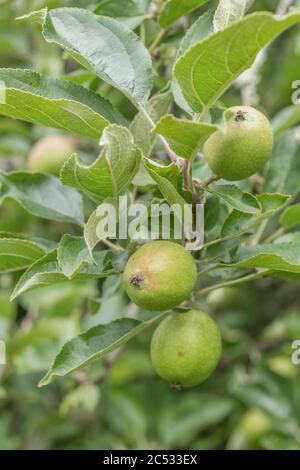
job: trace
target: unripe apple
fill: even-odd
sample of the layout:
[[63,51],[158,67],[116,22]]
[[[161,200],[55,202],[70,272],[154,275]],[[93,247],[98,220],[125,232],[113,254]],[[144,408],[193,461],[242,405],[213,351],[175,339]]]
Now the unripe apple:
[[158,311],[170,309],[178,305],[188,298],[192,291],[196,281],[197,271],[194,259],[190,253],[183,246],[173,242],[167,241],[154,241],[145,244],[141,247],[130,257],[125,268],[123,276],[123,284],[126,292],[131,300],[139,306],[145,309]]
[[212,171],[218,176],[227,180],[242,180],[256,173],[267,161],[272,151],[273,143],[273,134],[271,126],[266,116],[259,111],[251,107],[245,106],[236,106],[228,109],[223,113],[224,121],[219,130],[214,133],[209,137],[204,146],[204,155]]
[[75,139],[71,137],[59,135],[51,135],[43,138],[34,145],[28,157],[27,164],[29,170],[36,172],[40,172],[49,173],[58,176],[61,168],[66,161],[76,150],[75,143]]
[[243,417],[241,421],[241,428],[246,437],[248,441],[255,444],[263,437],[269,433],[272,429],[270,421],[267,415],[262,410],[258,409],[250,409]]
[[213,372],[219,361],[221,353],[221,337],[219,329],[217,325],[210,315],[198,310],[191,310],[184,313],[174,313],[165,318],[158,326],[153,335],[151,343],[151,358],[153,366],[156,371],[161,377],[177,387],[188,387],[195,386],[201,383]]

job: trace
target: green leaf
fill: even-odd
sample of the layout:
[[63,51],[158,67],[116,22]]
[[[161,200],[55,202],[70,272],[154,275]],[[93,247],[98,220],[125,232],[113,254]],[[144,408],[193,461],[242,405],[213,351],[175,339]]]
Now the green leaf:
[[112,0],[108,1],[106,0],[102,0],[98,2],[94,9],[94,13],[98,15],[110,16],[114,18],[129,28],[134,29],[141,24],[144,20],[151,4],[151,0]]
[[84,217],[82,199],[80,195],[74,189],[63,186],[58,178],[52,176],[39,173],[19,172],[5,173],[0,171],[0,204],[7,198],[14,199],[26,210],[30,213],[39,217],[46,219],[77,224],[82,225]]
[[[156,137],[152,132],[152,127],[142,111],[139,111],[131,123],[129,128],[133,135],[136,144],[142,151],[144,156],[149,156],[153,149],[155,143]],[[160,94],[154,95],[148,102],[145,107],[147,112],[151,118],[154,123],[155,123],[167,112],[172,99],[172,94],[169,92]]]
[[299,144],[296,132],[295,130],[290,130],[283,135],[275,144],[271,158],[266,171],[265,179],[265,183],[263,187],[263,191],[268,192],[279,192],[288,194],[294,196],[299,192],[300,157]]
[[4,231],[0,231],[0,239],[3,238],[10,238],[22,240],[27,241],[29,240],[39,247],[44,253],[47,252],[52,251],[56,248],[57,244],[55,241],[38,237],[34,237],[30,234],[10,232]]
[[219,197],[232,207],[238,211],[252,214],[256,214],[260,213],[260,206],[256,198],[251,193],[244,192],[234,185],[224,185],[218,184],[206,188],[205,187],[206,191]]
[[182,190],[183,180],[182,175],[178,167],[173,163],[169,165],[165,166],[146,158],[144,158],[143,162],[149,174],[157,184],[160,191],[164,197],[170,205],[177,204],[183,207],[187,203],[181,194]]
[[46,41],[60,45],[75,59],[82,65],[92,71],[108,83],[121,91],[136,104],[145,105],[149,97],[152,86],[152,68],[150,55],[138,36],[110,17],[98,16],[87,10],[76,8],[57,8],[49,11],[43,26],[43,34]]
[[214,28],[216,32],[223,29],[235,21],[242,19],[246,12],[253,2],[253,0],[220,0],[217,8],[215,13],[214,22]]
[[290,196],[285,194],[275,193],[262,193],[257,195],[256,196],[256,200],[257,199],[261,207],[262,213],[262,215],[272,215],[282,208],[290,200]]
[[221,237],[225,237],[234,236],[244,233],[251,233],[258,222],[259,218],[257,216],[234,209],[229,215],[225,221],[222,227],[221,232]]
[[21,239],[16,237],[12,238],[4,238],[2,232],[0,235],[0,273],[7,272],[15,271],[25,269],[35,261],[44,256],[45,252],[39,245],[28,239]]
[[300,203],[291,206],[285,209],[280,218],[280,222],[282,226],[286,229],[289,229],[296,226],[300,224]]
[[94,248],[98,243],[100,240],[97,234],[97,226],[101,219],[98,214],[98,210],[97,209],[93,211],[85,225],[84,230],[84,235],[85,243],[88,248],[90,254],[91,254]]
[[285,233],[278,238],[276,238],[273,242],[273,244],[282,243],[299,243],[300,241],[300,231],[297,231],[293,232]]
[[113,108],[111,104],[99,95],[69,81],[59,80],[44,76],[29,70],[0,69],[0,80],[4,85],[5,100],[0,100],[0,114],[38,124],[63,130],[95,139],[99,139],[104,128],[110,123],[125,124],[125,120],[118,111]]
[[96,5],[94,9],[94,13],[98,15],[105,15],[113,17],[134,16],[138,16],[146,13],[152,0],[98,0]]
[[71,279],[85,266],[93,263],[92,257],[83,237],[76,236],[65,234],[62,238],[58,246],[57,251],[57,257],[58,263],[63,273],[67,278]]
[[[177,59],[192,46],[206,38],[208,35],[212,34],[214,30],[213,25],[214,10],[212,8],[198,18],[187,31],[180,44],[177,54]],[[174,76],[171,83],[172,91],[176,104],[181,108],[189,115],[193,116],[194,112],[193,111],[185,99],[177,81]]]
[[[106,212],[104,209],[104,215],[101,211],[101,204],[91,213],[88,220],[85,225],[84,230],[84,235],[85,243],[88,248],[90,254],[92,255],[92,252],[95,247],[101,240],[100,234],[97,231],[97,226],[104,216],[105,217]],[[103,203],[113,207],[116,214],[118,214],[119,212],[118,200],[109,198],[105,200],[104,199]],[[99,211],[100,208],[100,213]],[[117,225],[117,220],[116,223]]]
[[109,197],[116,197],[127,189],[132,179],[138,171],[141,159],[141,150],[134,144],[132,135],[126,128],[115,125],[110,125],[104,131],[100,143],[103,147],[99,157],[89,166],[84,166],[78,162],[77,158],[74,154],[63,166],[60,174],[62,182],[67,185],[72,186],[83,192],[95,202],[100,202]]
[[172,150],[179,156],[186,159],[190,159],[194,156],[210,135],[218,129],[217,126],[195,122],[190,120],[178,119],[171,115],[167,115],[160,119],[155,128],[154,132],[158,133],[166,138]]
[[221,217],[222,215],[222,211],[220,198],[217,197],[210,194],[207,194],[205,198],[204,211],[204,228],[206,232],[207,232],[213,229],[214,227],[218,226],[218,230],[219,229],[219,225],[218,224],[220,215]]
[[296,11],[284,17],[277,18],[269,13],[260,12],[252,14],[224,29],[210,36],[192,47],[181,57],[177,61],[174,68],[174,73],[185,98],[194,111],[203,114],[214,104],[241,73],[252,65],[259,51],[283,31],[300,21],[300,13]]
[[154,187],[155,186],[155,182],[154,181],[150,176],[145,167],[142,160],[142,162],[140,168],[137,174],[134,178],[132,182],[133,185],[137,187],[137,189],[142,188],[143,191],[147,190]]
[[194,112],[187,102],[184,97],[177,81],[173,76],[173,78],[171,84],[171,88],[174,99],[179,108],[180,108],[184,111],[191,117],[193,117],[195,113]]
[[[67,282],[68,278],[64,274],[59,264],[56,251],[52,251],[41,258],[30,266],[21,277],[16,285],[11,297],[11,300],[26,292],[35,288],[62,282]],[[110,250],[106,250],[104,251],[100,251],[94,254],[95,264],[92,265],[82,264],[79,270],[75,269],[77,272],[73,279],[80,280],[103,278],[117,271],[112,262],[112,254]],[[67,261],[60,258],[60,260],[66,272],[69,273],[74,269]]]
[[278,112],[272,120],[272,128],[274,133],[274,137],[278,139],[290,128],[296,126],[300,121],[300,105],[292,105]]
[[183,16],[184,16],[196,9],[208,1],[209,0],[166,0],[161,9],[158,20],[160,25],[164,28],[168,28],[171,24]]
[[244,213],[234,209],[229,215],[222,226],[221,235],[223,237],[227,237],[230,235],[235,235],[247,232],[252,232],[255,227],[263,220],[272,217],[277,212],[283,208],[290,198],[289,196],[280,194],[272,194],[264,193],[256,196],[261,208],[261,213],[255,214]]
[[62,282],[67,279],[63,274],[58,264],[56,251],[52,251],[31,265],[25,272],[21,277],[15,287],[10,300],[13,300],[21,294],[34,288],[53,284],[57,282]]
[[178,49],[177,58],[178,58],[191,47],[197,43],[204,40],[208,36],[213,33],[214,29],[213,24],[214,12],[214,8],[206,12],[197,19],[187,31],[182,39]]
[[29,13],[18,17],[16,19],[19,21],[23,21],[29,19],[34,22],[41,24],[45,21],[47,14],[47,8],[42,8],[42,9],[35,11]]
[[284,271],[294,273],[300,273],[300,242],[287,242],[285,243],[263,244],[250,247],[244,247],[239,250],[237,254],[235,263],[228,264],[228,266],[233,266],[236,268],[259,268],[274,271]]
[[110,352],[116,349],[124,344],[136,335],[150,326],[165,314],[159,314],[149,321],[142,322],[136,319],[126,318],[119,319],[105,325],[99,325],[88,330],[84,333],[72,339],[66,343],[56,357],[51,368],[39,383],[39,387],[47,385],[52,382],[55,378],[64,376],[73,372],[103,358]]

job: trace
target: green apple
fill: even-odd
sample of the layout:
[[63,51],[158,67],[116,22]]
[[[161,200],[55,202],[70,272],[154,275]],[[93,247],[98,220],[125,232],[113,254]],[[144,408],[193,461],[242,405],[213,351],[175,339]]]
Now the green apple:
[[165,318],[158,326],[153,335],[151,343],[151,358],[154,369],[161,377],[177,387],[188,387],[195,386],[203,382],[213,371],[216,367],[219,361],[222,349],[220,332],[217,325],[210,315],[198,310],[191,310],[184,313],[174,313]]
[[123,276],[123,284],[126,292],[130,299],[139,306],[145,309],[157,311],[170,309],[180,304],[189,297],[195,285],[197,274],[197,269],[193,256],[182,245],[168,241],[154,241],[146,244],[141,247],[130,257],[125,268]]
[[256,173],[268,160],[272,151],[273,143],[273,134],[271,126],[266,116],[259,111],[251,107],[245,106],[235,106],[226,110],[223,115],[224,121],[219,130],[214,133],[209,137],[204,146],[204,155],[212,171],[218,176],[224,179],[232,181],[244,179]]
[[43,138],[34,145],[28,157],[27,166],[30,171],[48,173],[58,176],[61,168],[69,157],[76,151],[75,138],[59,135],[51,135]]

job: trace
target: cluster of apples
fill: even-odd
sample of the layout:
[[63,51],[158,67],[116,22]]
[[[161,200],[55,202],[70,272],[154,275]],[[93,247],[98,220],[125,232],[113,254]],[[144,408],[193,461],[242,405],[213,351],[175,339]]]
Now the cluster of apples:
[[[221,336],[218,326],[211,316],[204,312],[193,309],[179,313],[173,312],[161,322],[154,333],[151,343],[151,357],[154,368],[160,376],[178,387],[187,387],[200,384],[213,372],[219,361],[221,353]],[[143,309],[160,311],[172,309],[188,299],[195,285],[197,274],[196,263],[191,254],[185,250],[183,246],[167,241],[157,241],[148,243],[138,249],[128,261],[124,274],[124,287],[131,300]],[[209,137],[204,147],[204,155],[211,170],[219,177],[230,181],[241,180],[253,175],[267,162],[273,148],[273,133],[269,121],[262,113],[251,107],[241,106],[228,108],[223,115],[223,122],[217,131]]]
[[[187,310],[182,313],[174,312],[163,319],[153,334],[151,345],[151,357],[154,368],[161,377],[169,382],[176,388],[195,386],[204,381],[212,372],[218,364],[221,353],[221,335],[217,325],[210,315],[199,310]],[[168,241],[153,241],[142,246],[133,254],[127,263],[123,277],[123,285],[130,299],[141,308],[154,311],[169,310],[180,304],[189,297],[196,283],[197,273],[196,263],[192,255],[182,245]]]

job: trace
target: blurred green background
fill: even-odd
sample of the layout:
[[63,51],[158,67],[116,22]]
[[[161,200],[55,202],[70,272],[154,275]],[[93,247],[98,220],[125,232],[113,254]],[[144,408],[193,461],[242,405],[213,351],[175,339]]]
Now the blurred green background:
[[[195,389],[174,391],[154,374],[149,358],[149,342],[151,331],[144,332],[119,354],[111,365],[104,361],[42,389],[37,388],[38,381],[49,366],[60,345],[87,326],[107,322],[130,311],[128,300],[119,288],[120,279],[115,277],[99,282],[61,284],[36,290],[23,295],[18,302],[10,304],[9,296],[18,274],[0,276],[0,339],[7,343],[7,366],[0,366],[0,449],[285,449],[300,449],[300,367],[291,364],[292,342],[300,337],[300,307],[299,284],[278,280],[265,279],[240,288],[214,291],[198,305],[215,316],[222,331],[224,348],[221,365],[209,380]],[[15,21],[15,17],[43,7],[76,6],[93,8],[92,2],[84,1],[0,0],[0,67],[31,68],[48,75],[74,80],[105,95],[130,119],[135,112],[124,97],[80,68],[57,48],[44,42],[38,26]],[[268,52],[268,58],[261,70],[257,102],[272,117],[281,109],[291,104],[291,83],[300,78],[300,28],[294,28],[276,40]],[[30,149],[41,137],[58,132],[0,117],[0,168],[6,171],[25,168]],[[31,217],[15,203],[7,200],[0,207],[0,230],[30,233],[59,240],[63,233],[77,233],[73,227]],[[170,31],[156,70],[156,88],[168,82],[167,72],[185,29],[200,13],[195,11],[181,28]],[[89,162],[96,154],[95,144],[82,139],[76,143],[81,156]],[[226,95],[223,103],[230,105],[240,102],[240,87],[235,85]],[[255,9],[274,11],[277,1],[255,1]],[[155,35],[155,27],[150,19],[143,25],[148,35]]]

